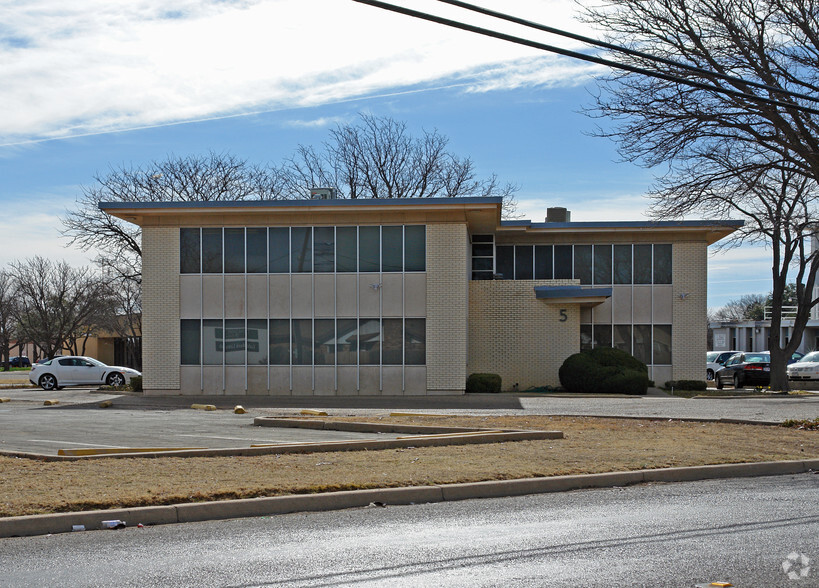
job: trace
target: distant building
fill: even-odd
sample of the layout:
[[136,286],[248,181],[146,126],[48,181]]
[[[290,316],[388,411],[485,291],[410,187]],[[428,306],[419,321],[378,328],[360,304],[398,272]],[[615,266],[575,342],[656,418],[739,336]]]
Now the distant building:
[[622,348],[648,364],[651,378],[660,383],[673,379],[702,379],[706,345],[707,247],[742,226],[740,221],[620,222],[571,222],[566,209],[549,209],[548,222],[502,221],[500,198],[471,198],[353,200],[325,198],[290,201],[100,203],[101,210],[143,227],[143,386],[147,394],[402,395],[462,394],[470,372],[500,373],[504,389],[559,385],[558,370],[565,358],[585,347],[602,345]]

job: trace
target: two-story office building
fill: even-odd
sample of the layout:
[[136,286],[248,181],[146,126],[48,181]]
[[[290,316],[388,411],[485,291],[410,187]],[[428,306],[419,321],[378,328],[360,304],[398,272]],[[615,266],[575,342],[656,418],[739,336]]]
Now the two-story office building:
[[650,378],[660,383],[673,379],[702,379],[706,341],[706,258],[708,245],[733,232],[742,222],[724,221],[616,222],[570,222],[564,209],[551,209],[551,222],[502,221],[499,198],[393,199],[151,203],[101,203],[101,210],[142,227],[143,273],[143,386],[147,394],[392,395],[462,394],[470,372],[500,373],[504,389],[559,385],[558,370],[565,358],[585,347],[604,345],[625,349],[649,365]]

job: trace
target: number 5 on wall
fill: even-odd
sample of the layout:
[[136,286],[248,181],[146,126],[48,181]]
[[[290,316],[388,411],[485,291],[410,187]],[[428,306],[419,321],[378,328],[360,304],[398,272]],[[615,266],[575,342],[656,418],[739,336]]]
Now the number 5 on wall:
[[559,321],[562,322],[566,322],[568,318],[567,314],[566,309],[560,309],[559,312],[560,317]]

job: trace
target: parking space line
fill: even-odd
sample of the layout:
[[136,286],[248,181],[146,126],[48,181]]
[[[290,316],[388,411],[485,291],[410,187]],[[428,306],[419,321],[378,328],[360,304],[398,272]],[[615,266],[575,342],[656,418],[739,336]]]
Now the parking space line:
[[110,448],[125,448],[125,446],[106,445],[97,443],[95,444],[55,440],[50,440],[30,439],[26,442],[47,443],[63,445],[79,445],[91,447]]

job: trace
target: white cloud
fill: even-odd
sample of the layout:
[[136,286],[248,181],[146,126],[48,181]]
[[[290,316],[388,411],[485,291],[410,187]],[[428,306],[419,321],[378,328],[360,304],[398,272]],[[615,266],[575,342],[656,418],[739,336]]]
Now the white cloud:
[[[245,112],[322,104],[380,92],[456,79],[470,91],[577,82],[592,73],[589,66],[516,45],[387,12],[350,1],[328,0],[246,0],[242,1],[144,0],[133,2],[41,0],[0,0],[0,62],[5,63],[0,75],[0,144],[165,124]],[[569,0],[507,0],[494,8],[584,33],[586,28],[570,20],[575,7]],[[578,47],[576,43],[472,14],[429,0],[406,3],[415,8],[567,47]]]

